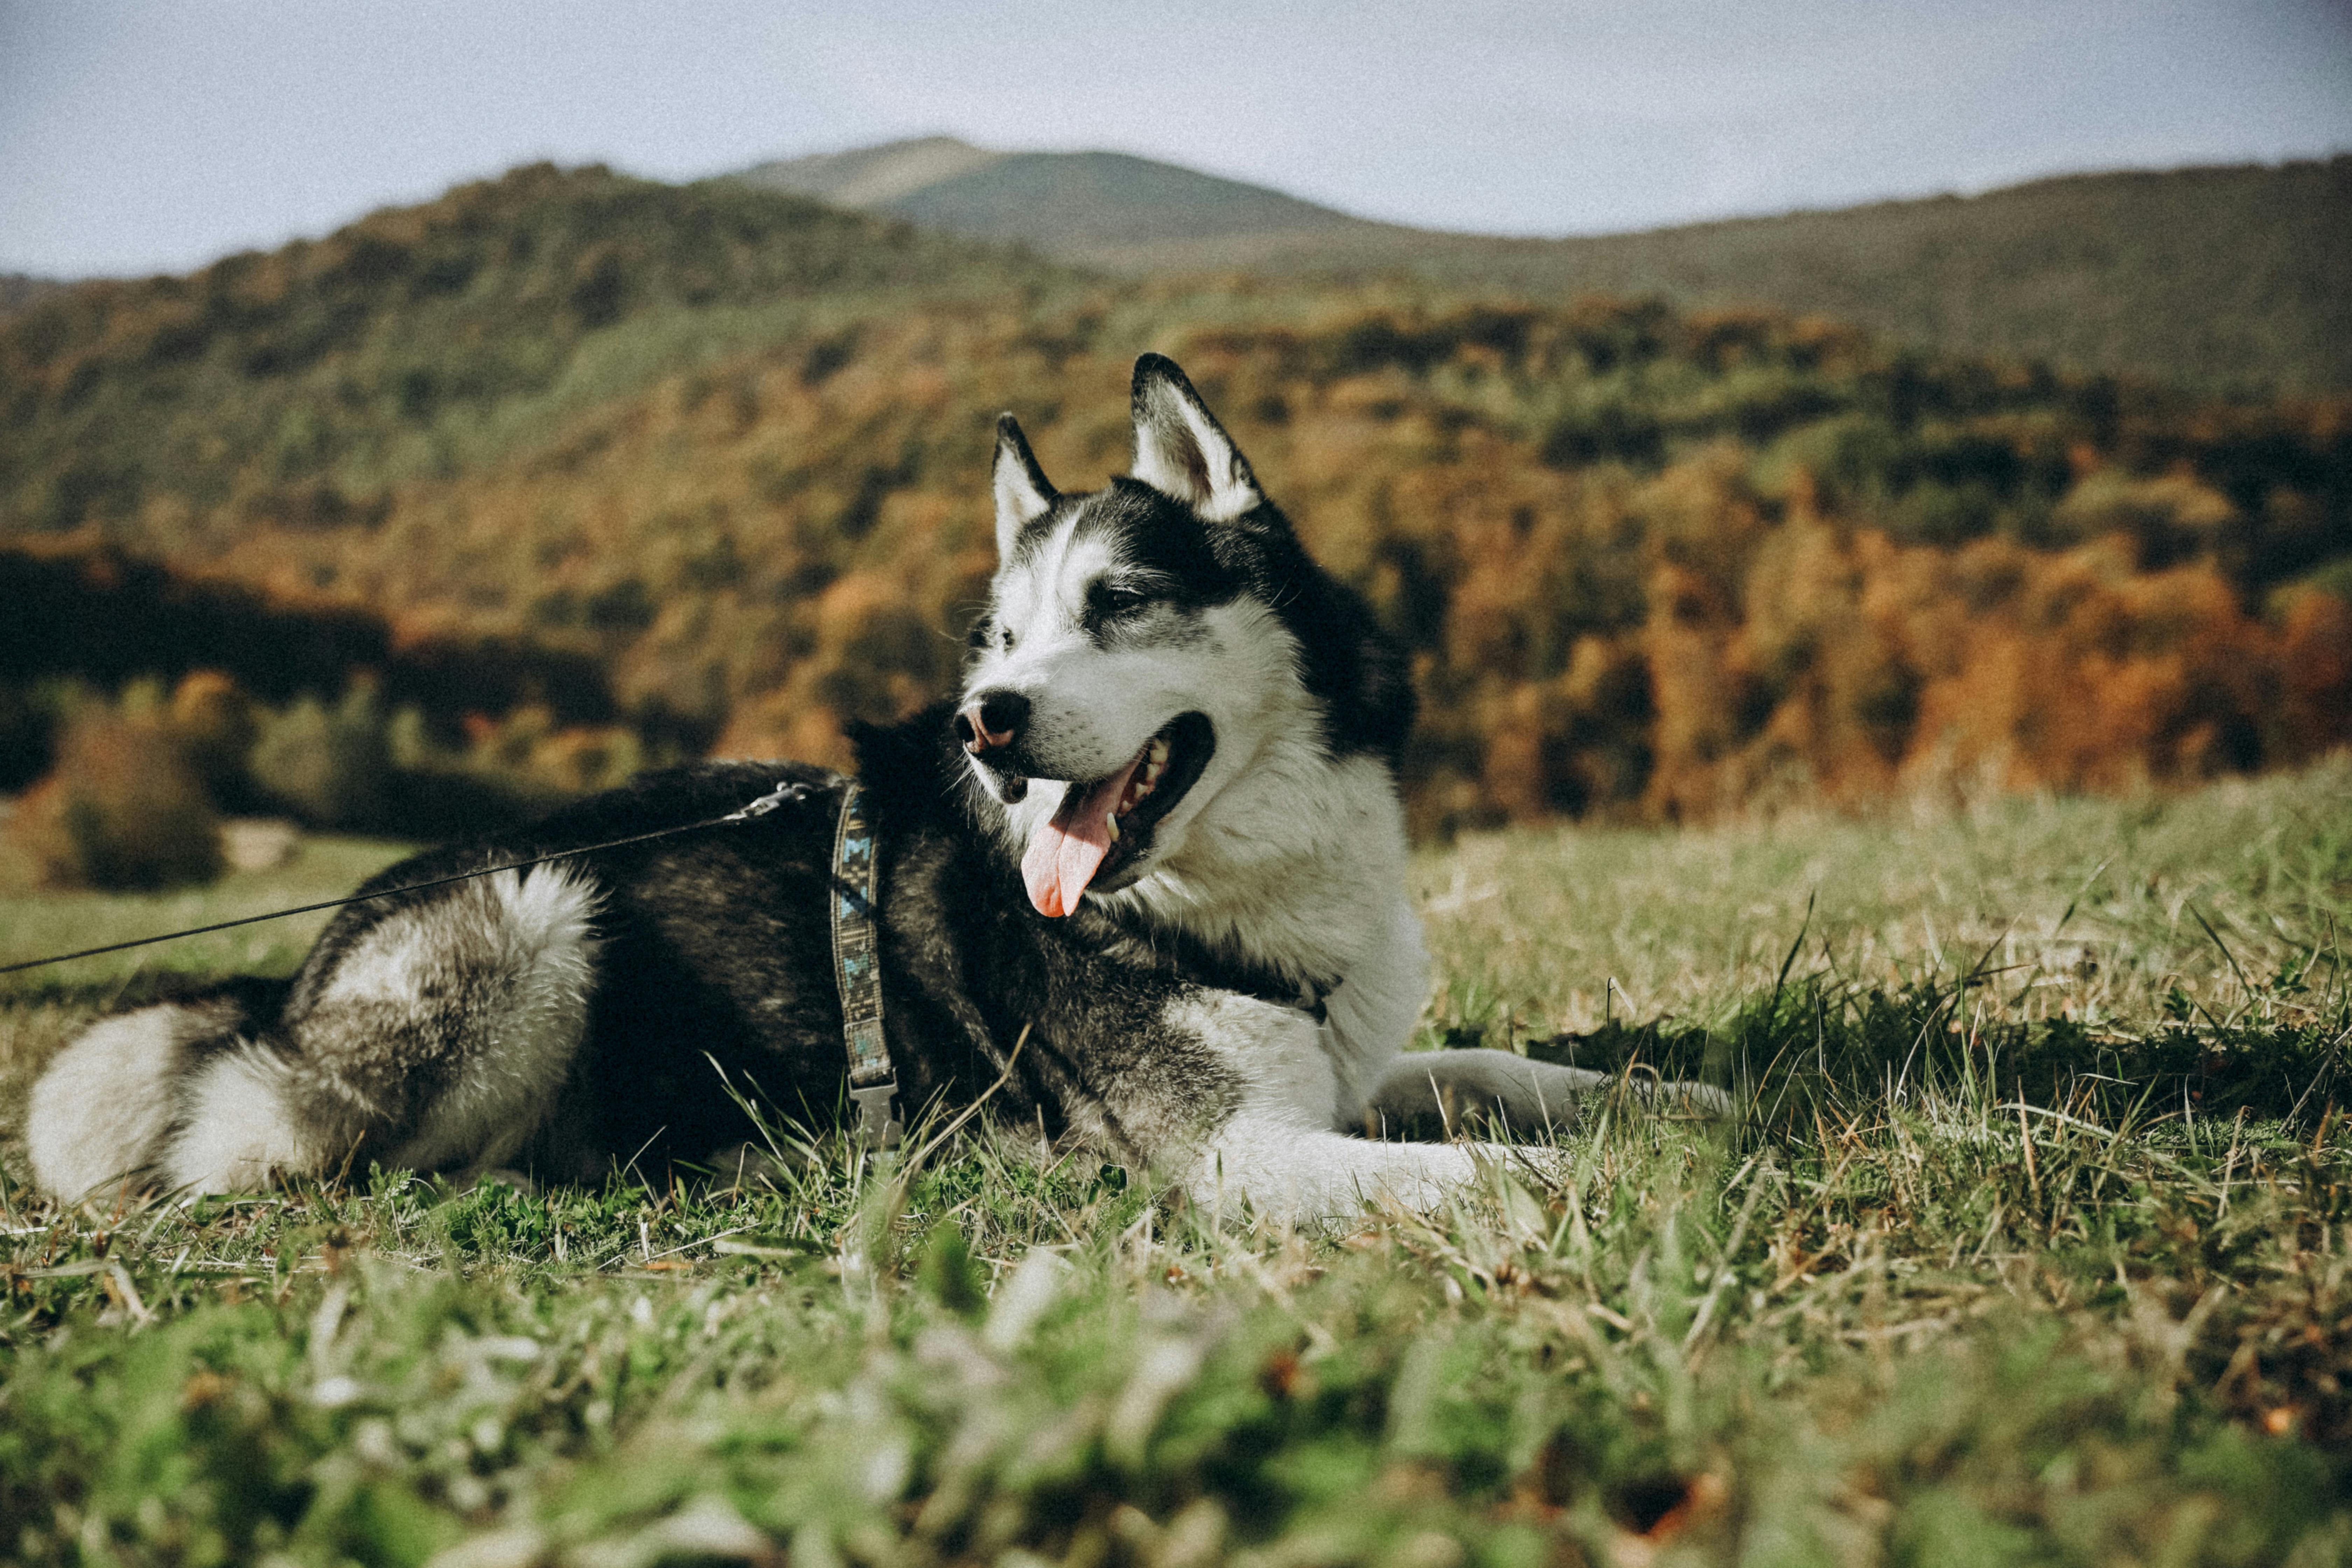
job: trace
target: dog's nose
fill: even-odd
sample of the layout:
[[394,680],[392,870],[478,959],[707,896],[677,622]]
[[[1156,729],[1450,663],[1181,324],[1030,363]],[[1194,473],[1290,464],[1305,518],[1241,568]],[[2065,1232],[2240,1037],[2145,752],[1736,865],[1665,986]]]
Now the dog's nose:
[[957,712],[952,722],[957,739],[975,757],[1013,745],[1029,714],[1031,705],[1027,698],[1011,690],[996,689],[979,693]]

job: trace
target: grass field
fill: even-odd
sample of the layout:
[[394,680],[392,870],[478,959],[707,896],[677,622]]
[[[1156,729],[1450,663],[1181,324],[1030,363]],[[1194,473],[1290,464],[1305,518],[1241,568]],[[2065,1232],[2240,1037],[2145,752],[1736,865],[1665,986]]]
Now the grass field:
[[[1196,1568],[1204,1564],[2297,1563],[2352,1560],[2352,1137],[2343,1131],[2352,1003],[2337,930],[2352,909],[2352,762],[2173,799],[2000,802],[1658,834],[1572,829],[1468,840],[1416,863],[1442,977],[1424,1044],[1485,1043],[1737,1083],[1751,1109],[1731,1127],[1606,1113],[1545,1167],[1502,1169],[1448,1215],[1371,1214],[1341,1234],[1300,1236],[1154,1200],[1150,1183],[982,1120],[901,1165],[784,1139],[792,1173],[754,1189],[464,1190],[404,1176],[186,1205],[133,1196],[60,1212],[29,1194],[13,1141],[0,1193],[0,1553],[29,1563],[868,1564]],[[187,898],[0,902],[0,960],[331,893],[389,851],[320,841],[292,867]],[[0,1123],[13,1131],[29,1076],[79,1018],[146,983],[132,958],[1,982]],[[144,959],[194,969],[291,964],[302,932],[266,928]]]

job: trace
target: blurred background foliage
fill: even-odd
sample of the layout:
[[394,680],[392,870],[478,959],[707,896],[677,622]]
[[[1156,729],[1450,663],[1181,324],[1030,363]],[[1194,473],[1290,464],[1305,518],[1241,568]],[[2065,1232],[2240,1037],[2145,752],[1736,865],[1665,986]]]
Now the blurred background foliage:
[[[454,742],[443,739],[416,705],[386,708],[373,673],[362,670],[332,702],[307,693],[280,707],[259,702],[222,672],[199,669],[171,689],[142,678],[114,696],[79,681],[48,681],[15,694],[43,742],[45,771],[0,819],[0,884],[143,890],[211,880],[225,868],[224,817],[282,818],[296,827],[415,838],[457,838],[523,820],[577,795],[623,783],[652,761],[676,761],[626,725],[562,725],[544,705],[524,705],[498,719],[472,714]],[[291,847],[268,834],[259,841],[272,861]]]
[[1324,563],[1362,590],[1412,650],[1424,708],[1407,785],[1421,833],[1555,816],[1679,822],[1786,800],[1948,789],[2115,790],[2294,763],[2352,738],[2352,400],[2212,395],[1906,347],[1822,318],[1590,296],[1534,298],[1402,278],[1117,279],[722,182],[681,188],[537,166],[269,255],[232,258],[190,278],[75,285],[0,319],[0,788],[33,787],[8,826],[57,880],[119,875],[53,847],[168,777],[112,765],[115,753],[171,753],[191,813],[269,811],[341,828],[436,836],[494,822],[658,762],[711,752],[844,761],[843,723],[904,713],[949,687],[992,563],[985,476],[993,413],[1014,409],[1060,485],[1088,487],[1126,464],[1128,366],[1147,347],[1186,364]]

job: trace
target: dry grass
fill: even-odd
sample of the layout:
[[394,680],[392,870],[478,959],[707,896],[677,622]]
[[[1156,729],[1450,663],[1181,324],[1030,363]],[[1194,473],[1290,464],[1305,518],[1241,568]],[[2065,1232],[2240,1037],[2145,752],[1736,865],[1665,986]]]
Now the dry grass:
[[2260,983],[2336,946],[2352,879],[2352,757],[2343,755],[2300,773],[2226,782],[2193,795],[2112,799],[1994,796],[1968,804],[1925,798],[1857,816],[1796,812],[1696,831],[1599,832],[1576,828],[1479,836],[1420,858],[1415,868],[1434,951],[1451,988],[1503,997],[1529,1031],[1591,1030],[1610,1016],[1718,1023],[1774,983],[1801,931],[1797,968],[1889,988],[1979,966],[1995,974],[2004,1013],[2025,1019],[2070,1018],[2090,1025],[2160,1019],[2185,996],[2200,1011],[2230,1018],[2275,994]]
[[[1678,836],[1568,832],[1475,840],[1422,858],[1445,982],[1431,1030],[1559,1048],[1690,1053],[1746,1075],[1754,1110],[1730,1129],[1611,1112],[1439,1216],[1371,1213],[1338,1234],[1303,1235],[1155,1201],[1151,1184],[982,1122],[910,1170],[778,1133],[790,1169],[751,1189],[461,1190],[404,1177],[186,1206],[148,1196],[62,1211],[0,1184],[0,1515],[23,1562],[582,1564],[711,1562],[1182,1568],[1204,1564],[2336,1563],[2352,1550],[2352,1141],[2330,1102],[2352,1020],[2331,934],[2352,893],[2352,795],[2343,764],[2177,800],[2018,803],[1879,820],[1801,816]],[[92,989],[0,1010],[18,1071],[99,998]],[[1599,989],[1613,974],[1642,1021],[1611,1027]]]

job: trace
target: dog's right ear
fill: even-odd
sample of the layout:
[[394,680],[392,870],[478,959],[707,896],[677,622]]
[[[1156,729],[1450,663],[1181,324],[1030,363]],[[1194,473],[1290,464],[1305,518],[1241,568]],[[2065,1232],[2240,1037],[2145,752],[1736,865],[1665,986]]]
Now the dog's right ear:
[[1013,414],[1000,416],[992,478],[996,519],[996,534],[1000,561],[1010,560],[1014,542],[1022,527],[1044,514],[1051,507],[1058,493],[1045,475]]

